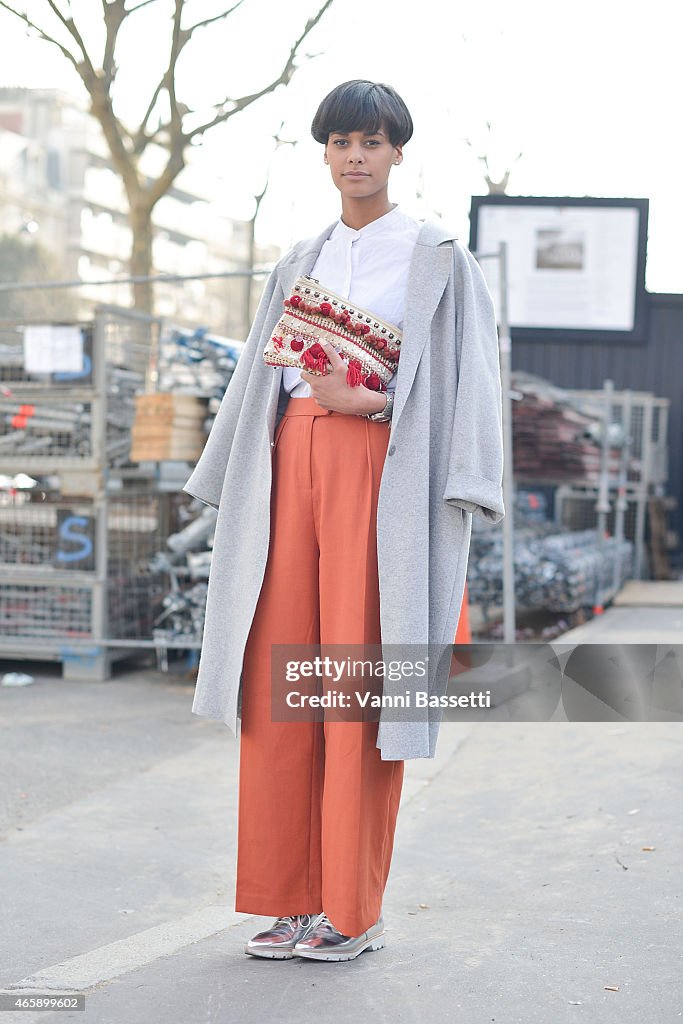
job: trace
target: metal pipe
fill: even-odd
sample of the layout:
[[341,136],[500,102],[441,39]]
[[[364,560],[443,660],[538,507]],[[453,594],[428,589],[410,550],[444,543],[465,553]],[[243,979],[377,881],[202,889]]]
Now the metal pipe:
[[30,291],[37,290],[49,290],[61,288],[76,288],[105,285],[137,284],[150,282],[155,283],[228,278],[271,274],[272,268],[260,270],[245,270],[187,275],[176,274],[132,276],[97,280],[71,280],[51,282],[33,282],[29,283],[9,282],[0,282],[0,292]]
[[514,536],[514,498],[511,379],[511,339],[509,327],[508,304],[507,242],[499,242],[499,250],[488,252],[477,251],[472,253],[478,261],[484,258],[493,258],[499,260],[499,297],[497,318],[501,374],[502,404],[502,423],[504,458],[502,490],[506,514],[502,520],[503,543],[503,638],[505,643],[514,644],[516,638]]
[[500,242],[500,277],[499,300],[500,305],[499,328],[503,406],[503,440],[504,456],[503,479],[503,496],[506,513],[502,523],[503,531],[503,638],[506,644],[514,644],[516,637],[514,540],[514,498],[511,378],[511,339],[509,331],[508,302],[507,242]]

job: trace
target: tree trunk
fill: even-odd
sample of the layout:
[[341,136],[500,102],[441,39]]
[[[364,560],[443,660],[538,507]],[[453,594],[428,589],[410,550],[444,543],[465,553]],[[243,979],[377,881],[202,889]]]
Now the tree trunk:
[[[130,262],[130,270],[131,276],[150,276],[153,271],[153,259],[152,250],[153,232],[151,210],[145,205],[130,205],[130,221],[133,237]],[[132,287],[134,307],[138,312],[153,315],[154,311],[154,297],[153,284],[148,281],[143,283],[135,283]]]

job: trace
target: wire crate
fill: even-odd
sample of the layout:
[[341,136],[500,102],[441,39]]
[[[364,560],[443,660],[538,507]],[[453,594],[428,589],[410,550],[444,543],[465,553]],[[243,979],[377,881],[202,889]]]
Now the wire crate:
[[173,496],[157,488],[157,465],[130,463],[130,441],[136,394],[146,390],[155,371],[161,320],[108,306],[99,308],[92,324],[70,324],[81,331],[83,359],[81,373],[36,372],[35,361],[24,362],[25,321],[4,322],[0,328],[0,412],[4,413],[0,444],[0,474],[14,480],[25,473],[36,486],[6,488],[0,494],[0,657],[32,656],[62,661],[65,677],[108,679],[114,659],[131,654],[131,647],[153,645],[154,628],[168,583],[153,563],[165,545]]
[[[112,307],[100,307],[93,323],[73,322],[59,325],[54,329],[69,328],[81,335],[82,367],[77,371],[59,371],[51,369],[47,354],[45,370],[28,369],[28,331],[45,325],[24,321],[0,321],[0,467],[3,473],[41,471],[71,470],[98,475],[110,467],[123,466],[129,463],[131,430],[135,414],[135,395],[146,389],[156,364],[161,320]],[[46,335],[46,353],[53,349]]]

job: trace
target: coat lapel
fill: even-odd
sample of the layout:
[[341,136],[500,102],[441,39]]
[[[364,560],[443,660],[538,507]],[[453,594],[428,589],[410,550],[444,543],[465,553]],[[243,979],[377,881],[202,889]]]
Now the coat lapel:
[[[425,220],[417,237],[410,264],[406,291],[402,346],[392,416],[392,434],[399,419],[410,391],[421,356],[430,334],[431,322],[448,280],[452,265],[452,246],[441,246],[442,242],[455,238],[454,234],[436,222]],[[316,237],[295,247],[290,260],[280,266],[278,276],[285,296],[290,294],[297,277],[311,273],[324,243],[330,236],[337,222],[335,221]],[[271,403],[277,400],[282,374],[277,372],[271,395]]]
[[431,322],[448,280],[452,264],[452,250],[450,246],[439,248],[433,239],[433,225],[426,221],[415,245],[411,261],[406,291],[401,352],[392,415],[392,435],[400,417],[412,385],[419,362],[430,335]]

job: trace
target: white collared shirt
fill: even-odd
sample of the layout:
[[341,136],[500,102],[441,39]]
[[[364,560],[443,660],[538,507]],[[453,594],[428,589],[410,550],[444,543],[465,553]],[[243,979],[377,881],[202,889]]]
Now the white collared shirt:
[[[405,294],[410,263],[416,239],[423,223],[406,214],[395,204],[392,210],[356,231],[339,219],[329,238],[325,241],[310,275],[318,280],[321,285],[358,304],[399,328],[403,328]],[[312,392],[309,384],[301,379],[300,370],[293,367],[283,367],[283,387],[294,397],[309,397]],[[397,373],[387,383],[387,390],[395,390]]]

